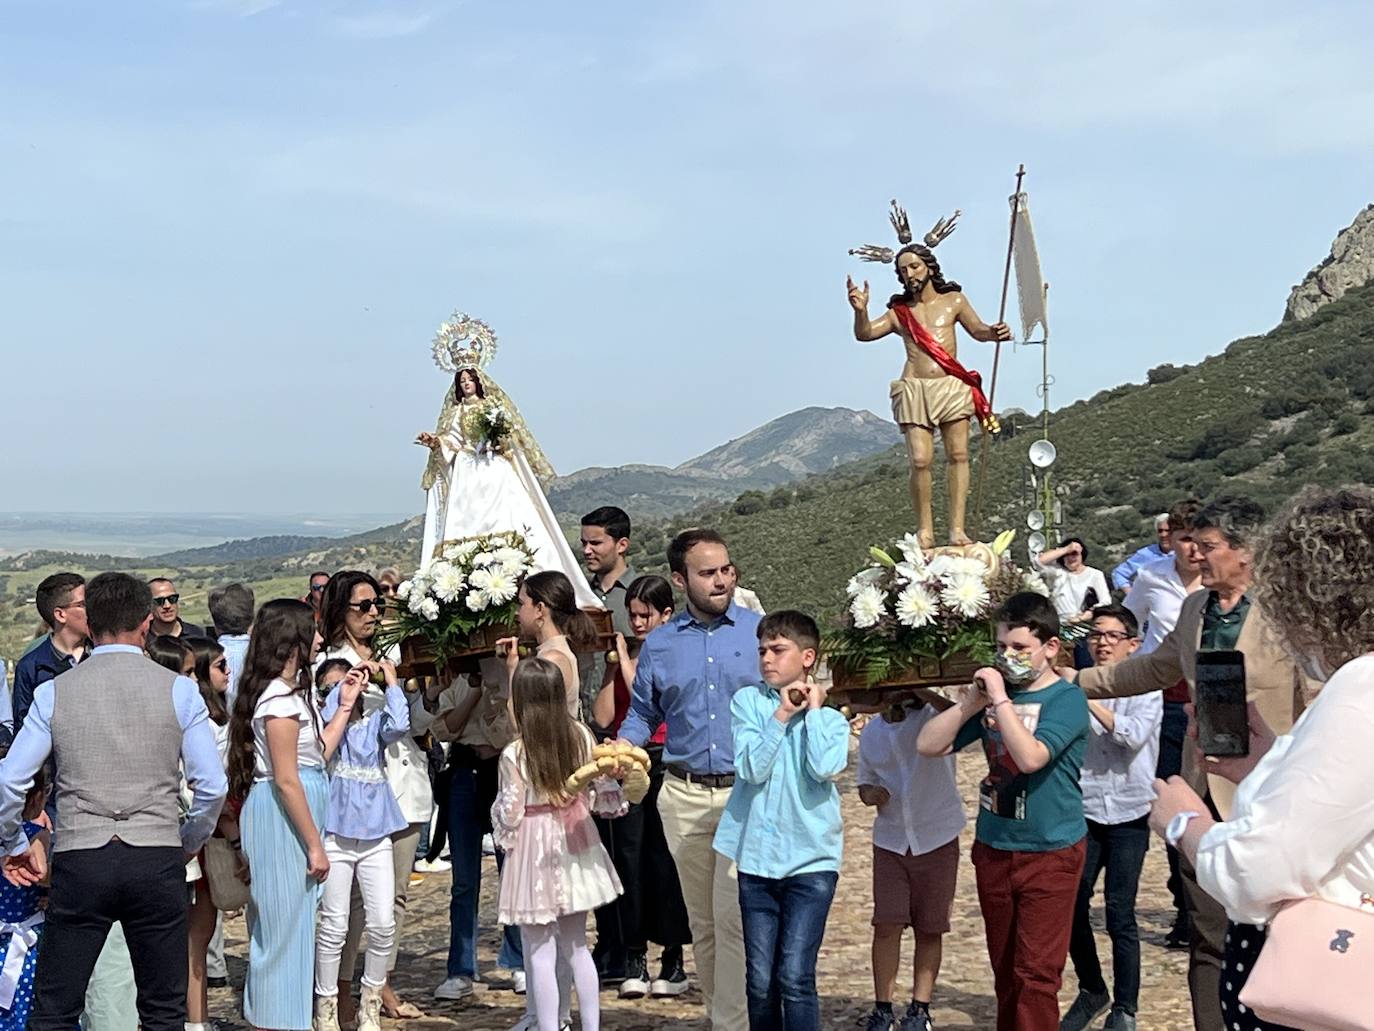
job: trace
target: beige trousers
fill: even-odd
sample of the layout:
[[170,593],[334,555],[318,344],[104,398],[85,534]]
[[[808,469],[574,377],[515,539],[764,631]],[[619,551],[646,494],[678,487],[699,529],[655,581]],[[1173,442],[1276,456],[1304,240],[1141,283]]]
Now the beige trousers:
[[676,865],[693,937],[693,955],[708,1014],[714,1031],[747,1031],[748,1019],[745,985],[745,956],[736,864],[713,850],[712,843],[722,813],[730,795],[729,788],[714,789],[691,784],[668,772],[657,801],[669,851]]

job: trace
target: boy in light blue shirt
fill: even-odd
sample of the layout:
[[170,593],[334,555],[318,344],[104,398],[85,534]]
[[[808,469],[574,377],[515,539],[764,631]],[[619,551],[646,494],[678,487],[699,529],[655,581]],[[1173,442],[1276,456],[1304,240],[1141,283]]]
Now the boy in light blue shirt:
[[809,676],[816,662],[820,636],[814,620],[800,612],[779,611],[764,617],[758,629],[761,684],[737,690],[731,705],[736,781],[714,838],[714,850],[737,863],[746,960],[746,990],[751,1031],[820,1031],[820,1017],[815,978],[817,958],[840,869],[842,842],[840,798],[834,782],[848,761],[849,726],[840,711],[824,707],[825,693]]

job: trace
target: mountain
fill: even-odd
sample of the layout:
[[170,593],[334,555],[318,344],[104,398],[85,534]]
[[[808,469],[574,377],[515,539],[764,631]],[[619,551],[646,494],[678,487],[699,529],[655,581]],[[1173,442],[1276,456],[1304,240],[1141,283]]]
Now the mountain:
[[1293,288],[1285,312],[1285,319],[1299,320],[1308,317],[1323,305],[1340,298],[1348,291],[1374,280],[1374,203],[1360,213],[1353,222],[1336,236],[1330,254],[1306,275],[1301,283]]
[[559,517],[569,524],[594,507],[610,503],[619,504],[638,519],[663,517],[686,511],[703,502],[730,500],[746,490],[775,487],[891,448],[898,440],[894,425],[870,412],[841,408],[809,407],[783,416],[674,468],[639,464],[609,468],[593,467],[554,480],[548,492],[550,502]]

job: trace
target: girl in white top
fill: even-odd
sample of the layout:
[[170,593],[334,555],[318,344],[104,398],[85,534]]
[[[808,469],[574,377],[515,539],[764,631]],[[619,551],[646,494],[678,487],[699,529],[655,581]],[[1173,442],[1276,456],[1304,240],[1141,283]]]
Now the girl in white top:
[[311,1028],[315,917],[320,885],[330,870],[319,830],[329,793],[323,765],[341,740],[354,705],[371,672],[366,668],[353,669],[340,686],[340,708],[328,725],[323,725],[313,699],[310,666],[320,642],[311,608],[303,602],[283,599],[265,603],[258,611],[238,684],[231,723],[230,796],[241,803],[242,847],[251,871],[250,954],[243,1003],[244,1016],[254,1027],[300,1031]]
[[1051,591],[1051,599],[1061,620],[1068,622],[1086,622],[1091,619],[1091,611],[1095,606],[1111,604],[1111,596],[1103,571],[1087,565],[1088,550],[1079,538],[1069,538],[1060,546],[1033,556],[1033,564],[1044,577]]
[[1179,777],[1160,784],[1150,820],[1152,828],[1172,841],[1196,867],[1198,884],[1224,906],[1231,922],[1222,975],[1221,1001],[1226,1021],[1243,1030],[1273,1027],[1242,1011],[1237,998],[1264,943],[1263,927],[1286,902],[1314,897],[1367,912],[1374,911],[1374,754],[1369,743],[1374,737],[1374,491],[1363,487],[1338,490],[1307,489],[1280,515],[1260,549],[1255,566],[1256,590],[1280,638],[1308,677],[1328,681],[1289,733],[1276,738],[1251,703],[1249,756],[1208,762],[1208,772],[1239,784],[1230,820],[1216,823],[1205,805]]

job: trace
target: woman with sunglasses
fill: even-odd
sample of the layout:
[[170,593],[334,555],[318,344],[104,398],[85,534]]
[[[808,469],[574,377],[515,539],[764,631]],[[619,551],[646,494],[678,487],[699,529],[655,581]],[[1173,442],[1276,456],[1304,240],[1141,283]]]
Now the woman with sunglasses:
[[[395,940],[387,970],[395,967],[410,884],[410,875],[424,826],[429,822],[433,801],[426,754],[412,735],[424,735],[434,717],[424,708],[422,691],[407,692],[411,733],[386,748],[385,771],[392,792],[407,823],[406,829],[391,836],[395,883]],[[316,669],[331,659],[342,659],[355,666],[365,661],[399,661],[399,650],[394,646],[383,653],[373,646],[385,615],[386,596],[377,580],[364,571],[346,570],[334,574],[326,585],[321,604],[321,634],[325,643],[316,661]],[[352,1023],[356,1011],[350,990],[364,924],[360,896],[355,891],[346,942],[342,953],[339,977],[338,1011],[340,1024]],[[423,1015],[413,1004],[400,1000],[389,983],[382,989],[382,1013],[392,1019],[412,1019]],[[383,705],[384,691],[370,684],[361,700],[365,714]]]

